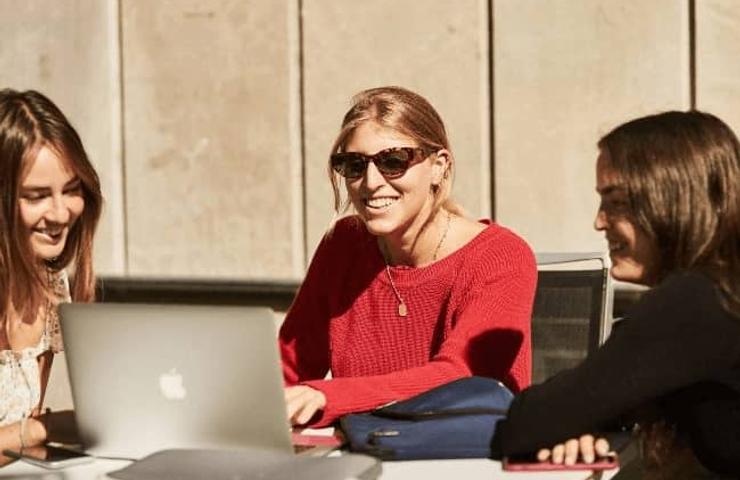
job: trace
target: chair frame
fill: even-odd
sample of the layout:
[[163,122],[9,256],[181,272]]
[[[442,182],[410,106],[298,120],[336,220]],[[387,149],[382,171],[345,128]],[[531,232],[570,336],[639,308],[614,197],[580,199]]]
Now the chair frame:
[[[546,380],[564,369],[571,368],[576,357],[569,360],[571,353],[576,354],[579,362],[591,355],[603,344],[611,333],[613,309],[613,282],[610,275],[611,263],[607,253],[596,252],[548,253],[536,253],[538,275],[537,290],[532,318],[532,373],[534,382],[539,383]],[[585,338],[580,334],[577,346],[559,335],[550,337],[547,330],[540,330],[540,320],[551,318],[546,322],[552,326],[557,325],[559,319],[567,321],[566,317],[560,317],[559,308],[570,309],[569,304],[584,309],[588,308],[588,324]],[[549,290],[562,287],[580,289],[587,286],[589,295],[587,299],[582,297],[572,304],[573,299],[563,298],[563,304],[559,307],[557,298],[548,299]],[[539,300],[540,293],[547,295]]]

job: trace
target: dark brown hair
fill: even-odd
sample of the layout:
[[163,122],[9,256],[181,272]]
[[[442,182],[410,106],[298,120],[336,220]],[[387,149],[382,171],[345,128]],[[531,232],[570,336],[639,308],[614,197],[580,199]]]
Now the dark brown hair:
[[614,129],[598,142],[599,148],[608,154],[609,165],[621,179],[628,195],[631,215],[635,225],[649,237],[658,248],[655,276],[658,281],[672,271],[693,269],[703,271],[713,278],[723,294],[723,301],[729,310],[740,316],[740,144],[735,134],[726,124],[713,115],[697,111],[682,112],[673,111],[635,119]]
[[[393,130],[414,140],[418,146],[427,151],[451,150],[445,127],[441,117],[434,108],[424,97],[402,87],[387,86],[364,90],[353,97],[351,107],[345,115],[338,135],[331,149],[331,154],[343,151],[355,130],[362,124],[369,121]],[[458,214],[463,215],[462,208],[450,198],[455,159],[451,156],[447,171],[435,192],[435,201],[432,208],[432,216],[441,207]],[[328,172],[333,191],[335,212],[338,214],[348,209],[349,201],[342,202],[339,185],[341,178],[332,168],[329,161]]]
[[4,297],[0,301],[0,320],[6,319],[12,309],[23,318],[35,315],[41,304],[49,295],[48,279],[33,253],[20,215],[19,192],[23,179],[30,169],[41,148],[46,147],[54,151],[80,179],[85,206],[80,217],[71,228],[63,251],[57,258],[46,261],[46,267],[56,272],[74,263],[75,271],[71,294],[74,301],[91,301],[94,297],[94,279],[92,263],[93,237],[101,213],[102,201],[99,178],[88,158],[78,134],[55,104],[42,94],[32,90],[21,92],[9,89],[0,90],[0,221],[0,291]]

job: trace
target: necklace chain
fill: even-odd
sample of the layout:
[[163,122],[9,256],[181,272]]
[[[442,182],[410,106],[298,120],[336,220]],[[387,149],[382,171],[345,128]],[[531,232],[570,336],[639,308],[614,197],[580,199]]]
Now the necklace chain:
[[437,256],[440,249],[442,245],[445,240],[450,228],[450,226],[452,215],[447,211],[447,220],[445,229],[438,243],[437,244],[433,254],[433,262],[437,260]]
[[[386,265],[386,273],[392,289],[398,301],[398,315],[405,318],[408,314],[408,308],[393,280],[390,270],[390,265],[389,265],[385,255],[382,256]],[[447,211],[447,220],[445,229],[438,242],[433,253],[432,262],[436,261],[440,249],[445,240],[450,228],[451,220],[452,215]]]

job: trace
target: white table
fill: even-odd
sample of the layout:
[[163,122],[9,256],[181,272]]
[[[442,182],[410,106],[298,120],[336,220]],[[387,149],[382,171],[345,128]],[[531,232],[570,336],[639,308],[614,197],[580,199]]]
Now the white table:
[[[606,480],[615,475],[616,471],[607,471],[602,475],[587,471],[555,472],[539,472],[517,473],[502,471],[500,462],[484,459],[464,459],[462,460],[441,460],[390,462],[384,462],[382,466],[383,472],[381,476],[382,480],[445,480],[454,479],[477,480],[509,479],[528,480],[540,479],[545,480]],[[128,461],[110,460],[97,460],[88,464],[80,465],[57,471],[48,470],[18,461],[4,467],[0,468],[0,479],[70,480],[93,480],[110,478],[105,474],[128,465]]]
[[96,460],[90,463],[74,466],[60,470],[50,470],[39,467],[20,461],[16,461],[10,464],[0,468],[0,479],[6,479],[64,480],[86,480],[103,479],[107,478],[106,473],[122,468],[129,464],[129,461],[121,460]]
[[383,462],[382,480],[418,479],[423,480],[466,480],[487,479],[485,480],[507,479],[532,480],[536,479],[549,480],[583,480],[587,479],[602,480],[607,480],[616,474],[617,470],[594,474],[590,471],[533,472],[506,472],[502,470],[500,462],[486,459],[465,459],[461,460],[437,460],[394,462]]

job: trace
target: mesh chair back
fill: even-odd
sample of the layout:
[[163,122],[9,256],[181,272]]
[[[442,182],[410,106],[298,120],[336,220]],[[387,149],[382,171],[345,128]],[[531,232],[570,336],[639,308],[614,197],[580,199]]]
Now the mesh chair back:
[[[600,345],[607,338],[611,325],[612,290],[608,260],[602,254],[573,254],[567,257],[554,257],[550,254],[540,254],[538,258],[539,271],[537,290],[534,303],[532,323],[533,367],[533,383],[539,383],[562,370],[576,366]],[[588,268],[572,267],[572,262],[581,262],[587,260],[599,260],[599,266],[595,269],[592,263]]]

